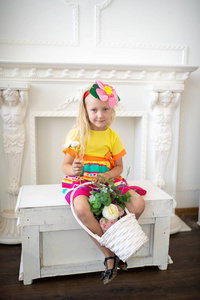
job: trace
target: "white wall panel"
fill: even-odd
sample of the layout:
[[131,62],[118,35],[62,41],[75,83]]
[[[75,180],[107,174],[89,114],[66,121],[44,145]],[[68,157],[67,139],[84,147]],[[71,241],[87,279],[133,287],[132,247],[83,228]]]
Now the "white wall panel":
[[77,45],[78,41],[78,7],[70,3],[70,1],[56,0],[28,0],[18,0],[14,1],[10,0],[1,0],[0,21],[1,19],[0,34],[0,43],[5,44],[17,44],[40,45]]

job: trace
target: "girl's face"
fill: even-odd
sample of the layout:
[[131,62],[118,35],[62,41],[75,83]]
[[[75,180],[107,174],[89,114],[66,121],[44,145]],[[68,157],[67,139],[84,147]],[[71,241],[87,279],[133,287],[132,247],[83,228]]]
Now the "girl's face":
[[97,99],[90,94],[85,98],[86,109],[88,116],[90,124],[91,130],[98,131],[105,131],[107,128],[107,124],[110,122],[112,113],[112,108],[110,108],[107,101],[104,102],[98,99]]

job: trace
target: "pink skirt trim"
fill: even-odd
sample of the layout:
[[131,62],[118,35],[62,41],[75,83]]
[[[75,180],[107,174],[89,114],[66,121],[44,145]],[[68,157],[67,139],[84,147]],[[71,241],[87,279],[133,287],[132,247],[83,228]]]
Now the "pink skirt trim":
[[[91,184],[91,185],[83,187],[81,185],[77,190],[74,195],[74,198],[78,197],[76,196],[84,195],[88,197],[92,194],[90,192],[95,189],[98,190],[98,188],[94,185]],[[148,192],[140,187],[136,186],[120,185],[118,185],[119,190],[124,194],[130,190],[134,190],[136,192],[141,196],[146,194]],[[65,196],[66,201],[70,204],[70,199],[72,191],[71,189]]]

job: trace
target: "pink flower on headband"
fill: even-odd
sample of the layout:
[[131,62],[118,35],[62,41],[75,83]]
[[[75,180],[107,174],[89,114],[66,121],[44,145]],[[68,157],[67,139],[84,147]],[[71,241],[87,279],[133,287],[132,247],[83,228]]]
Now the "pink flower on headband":
[[100,100],[104,101],[108,101],[108,104],[111,108],[115,106],[118,102],[118,97],[116,91],[111,86],[104,84],[100,81],[96,81],[95,83],[100,87],[96,89],[96,92],[100,99]]

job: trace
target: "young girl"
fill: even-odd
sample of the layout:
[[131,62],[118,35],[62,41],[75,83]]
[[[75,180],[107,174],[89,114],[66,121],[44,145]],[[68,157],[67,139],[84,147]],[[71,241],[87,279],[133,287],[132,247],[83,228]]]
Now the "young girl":
[[[62,182],[63,192],[68,203],[70,204],[70,196],[73,188],[82,183],[89,181],[93,181],[93,183],[102,183],[114,178],[114,182],[119,188],[123,189],[123,193],[129,192],[131,196],[130,203],[126,203],[126,207],[130,212],[135,214],[137,219],[141,215],[144,209],[144,199],[135,191],[133,187],[128,186],[127,182],[120,176],[123,170],[123,163],[122,158],[126,153],[118,134],[109,127],[113,121],[115,116],[115,111],[113,107],[118,104],[119,98],[112,87],[104,84],[100,81],[96,81],[89,90],[84,93],[80,103],[79,112],[76,124],[69,134],[63,151],[65,156],[62,168],[65,175]],[[86,226],[95,234],[102,236],[103,232],[97,220],[91,211],[88,201],[92,187],[90,186],[79,187],[74,196],[74,205],[75,213],[85,226]],[[117,274],[117,267],[123,269],[127,269],[127,264],[122,262],[115,254],[108,249],[100,245],[97,240],[91,237],[96,244],[105,256],[104,264],[106,269],[102,274],[101,279],[105,285],[110,282]],[[78,151],[70,145],[72,141],[79,141]],[[146,192],[141,189],[141,194]]]

